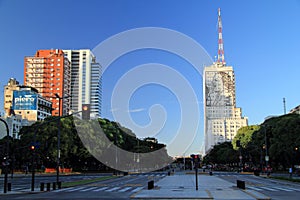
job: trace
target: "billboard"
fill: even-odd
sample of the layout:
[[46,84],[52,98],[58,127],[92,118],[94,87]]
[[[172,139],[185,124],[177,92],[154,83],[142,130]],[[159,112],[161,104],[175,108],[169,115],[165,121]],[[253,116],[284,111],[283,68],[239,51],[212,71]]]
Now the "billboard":
[[23,90],[25,91],[13,91],[13,110],[37,110],[37,101],[38,97],[36,93],[33,92],[28,90]]

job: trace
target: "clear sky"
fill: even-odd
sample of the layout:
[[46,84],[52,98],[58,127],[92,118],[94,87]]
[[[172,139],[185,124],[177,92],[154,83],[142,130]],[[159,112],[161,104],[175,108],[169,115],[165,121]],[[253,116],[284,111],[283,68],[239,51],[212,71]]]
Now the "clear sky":
[[[13,77],[23,83],[24,56],[33,56],[38,49],[49,49],[53,48],[66,49],[94,48],[100,43],[116,34],[136,28],[155,27],[173,30],[183,34],[191,38],[201,45],[212,58],[217,55],[217,11],[220,6],[222,14],[225,57],[227,64],[234,67],[236,78],[236,92],[237,106],[242,107],[243,115],[249,117],[249,124],[261,124],[267,116],[284,114],[283,99],[285,97],[287,111],[300,104],[299,91],[300,82],[299,47],[300,19],[299,15],[300,5],[300,0],[263,0],[229,0],[225,1],[209,0],[192,0],[188,1],[176,0],[91,0],[84,1],[64,0],[41,1],[37,0],[0,0],[0,83],[1,93],[0,100],[1,106],[0,111],[3,112],[3,86],[7,84],[8,78]],[[186,79],[192,87],[197,98],[197,102],[191,101],[190,106],[197,104],[200,111],[200,123],[193,144],[186,153],[199,152],[203,141],[202,76],[185,60],[174,54],[160,50],[150,49],[144,49],[131,52],[121,56],[110,65],[103,77],[103,117],[114,120],[112,112],[128,112],[135,124],[139,126],[155,125],[147,127],[157,128],[155,124],[163,129],[148,134],[140,132],[136,134],[141,137],[150,136],[157,136],[161,142],[169,143],[176,134],[177,129],[182,125],[180,101],[170,86],[165,86],[150,83],[139,88],[131,95],[128,101],[129,108],[113,107],[111,101],[114,89],[119,81],[133,69],[144,64],[157,63],[173,69]],[[170,77],[161,73],[159,78],[173,82]],[[146,80],[149,74],[139,74],[139,80]],[[175,149],[171,149],[173,155],[182,154]],[[97,60],[101,63],[101,55],[96,54]],[[127,127],[139,131],[137,127]],[[154,116],[162,117],[155,121]],[[162,106],[152,106],[158,104]]]

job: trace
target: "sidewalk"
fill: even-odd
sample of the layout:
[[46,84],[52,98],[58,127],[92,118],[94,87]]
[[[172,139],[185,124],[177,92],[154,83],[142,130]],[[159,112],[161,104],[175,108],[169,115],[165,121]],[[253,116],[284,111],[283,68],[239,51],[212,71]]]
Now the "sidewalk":
[[196,186],[195,175],[181,174],[177,175],[168,176],[156,183],[155,184],[155,188],[151,190],[144,189],[134,195],[130,198],[137,199],[148,199],[146,200],[155,199],[203,199],[226,200],[243,200],[270,199],[270,198],[262,194],[252,190],[247,190],[238,189],[234,184],[214,176],[202,175],[198,175],[198,192],[195,188]]

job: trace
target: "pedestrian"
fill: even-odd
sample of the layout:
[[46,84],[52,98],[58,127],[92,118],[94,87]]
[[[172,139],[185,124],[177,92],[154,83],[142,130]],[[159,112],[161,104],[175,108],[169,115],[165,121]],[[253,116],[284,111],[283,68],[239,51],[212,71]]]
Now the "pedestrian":
[[291,166],[289,169],[289,174],[291,179],[292,177],[293,170]]
[[267,177],[269,177],[272,170],[272,169],[269,165],[267,168]]
[[25,175],[27,175],[29,170],[28,167],[28,165],[25,165],[24,169],[25,173]]

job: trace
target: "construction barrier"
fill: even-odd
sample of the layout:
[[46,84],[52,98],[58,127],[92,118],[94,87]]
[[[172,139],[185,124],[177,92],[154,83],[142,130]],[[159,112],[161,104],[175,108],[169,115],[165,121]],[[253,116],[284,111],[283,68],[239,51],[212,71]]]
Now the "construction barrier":
[[[61,173],[71,173],[72,172],[72,168],[60,168],[59,171]],[[56,169],[54,168],[45,168],[45,173],[55,173],[56,171]]]

